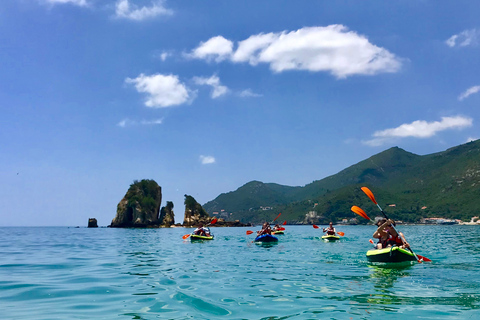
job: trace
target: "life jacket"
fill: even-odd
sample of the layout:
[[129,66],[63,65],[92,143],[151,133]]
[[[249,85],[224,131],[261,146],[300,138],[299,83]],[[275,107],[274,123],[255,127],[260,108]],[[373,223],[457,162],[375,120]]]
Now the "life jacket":
[[329,226],[326,230],[327,235],[335,235],[335,232],[333,226],[331,229]]
[[400,236],[399,235],[395,236],[394,236],[390,234],[389,233],[389,237],[386,242],[387,245],[394,245],[399,246],[403,245],[403,242]]

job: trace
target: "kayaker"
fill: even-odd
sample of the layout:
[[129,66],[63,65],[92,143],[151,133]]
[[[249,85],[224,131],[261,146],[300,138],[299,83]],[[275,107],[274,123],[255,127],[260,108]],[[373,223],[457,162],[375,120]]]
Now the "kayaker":
[[200,223],[198,227],[195,229],[193,233],[196,235],[206,236],[210,236],[210,230],[208,228],[204,227],[202,223]]
[[331,221],[329,224],[329,227],[325,228],[323,228],[323,232],[326,232],[328,236],[329,235],[335,235],[336,233],[336,231],[334,227],[333,228],[333,224]]
[[372,237],[378,239],[378,242],[376,246],[377,249],[381,249],[387,246],[388,235],[385,229],[387,225],[387,219],[379,219],[376,224],[378,228],[377,229],[374,233]]
[[396,246],[404,248],[409,247],[409,245],[406,241],[402,241],[402,238],[405,239],[403,233],[398,234],[394,228],[395,224],[394,220],[388,219],[382,219],[377,222],[378,227],[373,236],[374,238],[379,239],[377,245],[377,249],[388,248],[386,247]]
[[273,229],[273,231],[279,231],[281,227],[280,226],[279,224],[276,224]]
[[265,222],[262,226],[262,230],[258,231],[257,232],[257,236],[263,235],[266,234],[270,235],[272,234],[272,230],[268,222]]

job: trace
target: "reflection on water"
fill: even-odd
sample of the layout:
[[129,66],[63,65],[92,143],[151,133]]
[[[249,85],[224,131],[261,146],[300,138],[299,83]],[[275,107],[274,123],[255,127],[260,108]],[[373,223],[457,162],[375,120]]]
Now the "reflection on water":
[[391,289],[395,284],[398,278],[405,277],[409,277],[410,273],[407,271],[413,266],[410,264],[387,264],[383,265],[367,265],[371,272],[371,278],[374,284],[374,288],[381,292],[391,292],[387,289]]

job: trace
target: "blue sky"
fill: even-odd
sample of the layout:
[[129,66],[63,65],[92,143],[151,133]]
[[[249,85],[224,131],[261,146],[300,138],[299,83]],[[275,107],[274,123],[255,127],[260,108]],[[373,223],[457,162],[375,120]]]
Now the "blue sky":
[[162,187],[164,203],[173,200],[176,222],[183,222],[184,194],[190,194],[203,204],[252,180],[299,186],[321,179],[393,146],[421,155],[437,152],[479,138],[480,98],[479,56],[480,50],[480,3],[473,1],[272,1],[15,0],[0,4],[0,108],[1,112],[0,193],[2,226],[86,226],[89,217],[96,217],[101,225],[108,225],[115,215],[117,205],[134,179],[155,179]]

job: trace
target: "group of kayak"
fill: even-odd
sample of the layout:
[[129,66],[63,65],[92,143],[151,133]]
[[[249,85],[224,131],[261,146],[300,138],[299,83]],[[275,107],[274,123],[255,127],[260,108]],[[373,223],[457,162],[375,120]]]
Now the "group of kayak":
[[[385,213],[378,204],[375,199],[372,192],[367,187],[362,187],[362,189],[367,195],[379,208],[385,218],[376,222],[377,228],[372,237],[378,239],[377,245],[370,238],[370,242],[374,245],[374,249],[368,250],[366,254],[367,260],[374,263],[390,263],[409,262],[416,261],[420,263],[426,261],[431,261],[430,259],[416,254],[410,247],[403,234],[395,229],[395,222],[387,217]],[[274,235],[284,234],[285,228],[277,224],[272,229],[270,225],[282,214],[279,214],[271,223],[265,222],[261,230],[256,232],[256,239],[252,242],[261,243],[276,243],[279,239]],[[190,234],[183,236],[184,240],[189,237],[192,241],[199,240],[213,240],[214,237],[208,226],[216,223],[217,219],[213,219],[207,226],[200,225]],[[323,229],[324,234],[321,239],[328,242],[334,242],[340,240],[340,236],[344,236],[344,233],[336,230],[333,226],[331,221],[329,226]],[[351,210],[365,219],[371,220],[363,210],[357,206],[353,206]],[[248,230],[247,235],[255,232]],[[313,225],[318,230],[319,226]],[[283,224],[285,226],[286,220]]]

